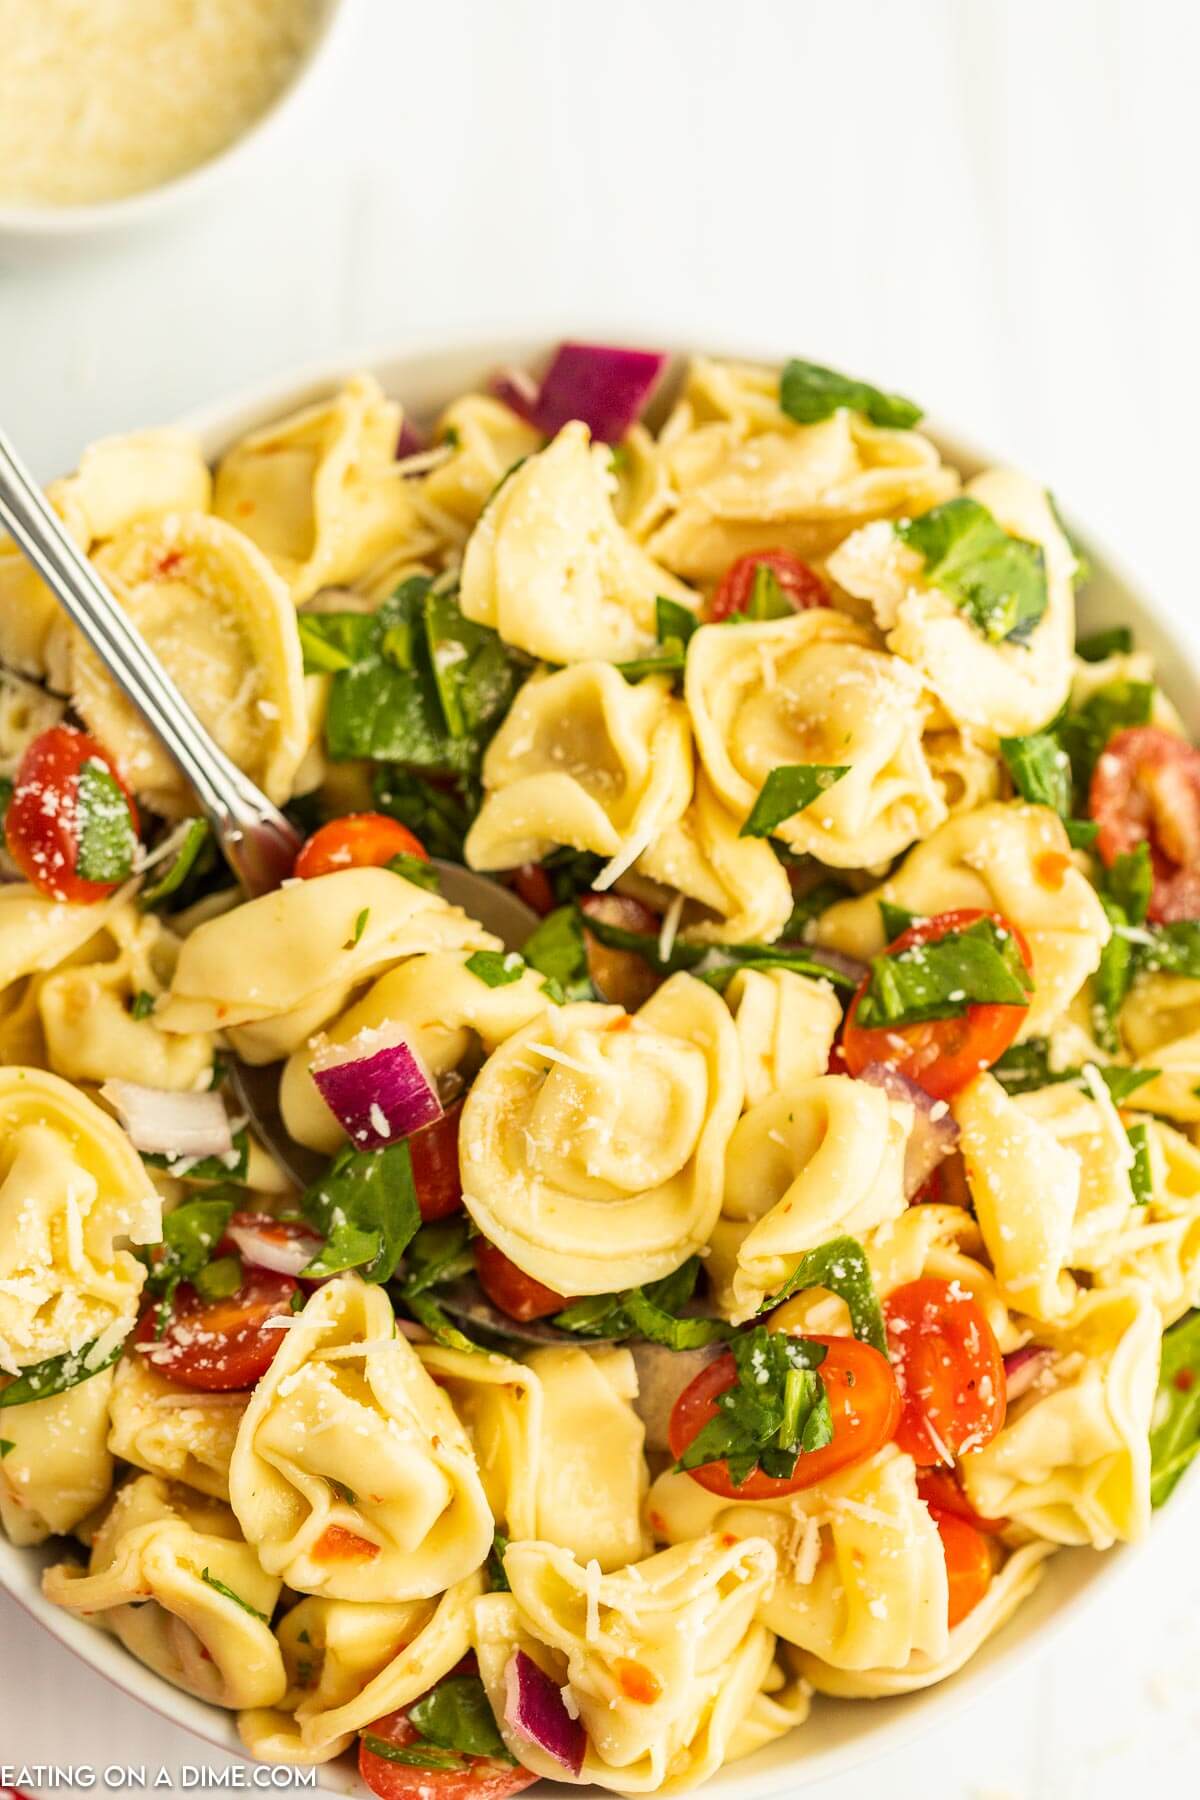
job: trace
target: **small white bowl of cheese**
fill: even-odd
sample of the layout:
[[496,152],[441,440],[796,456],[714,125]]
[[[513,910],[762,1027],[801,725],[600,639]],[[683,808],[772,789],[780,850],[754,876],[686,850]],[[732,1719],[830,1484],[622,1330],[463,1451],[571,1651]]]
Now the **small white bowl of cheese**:
[[45,247],[152,219],[228,172],[297,94],[327,43],[343,0],[0,0],[4,53],[0,60],[0,246]]

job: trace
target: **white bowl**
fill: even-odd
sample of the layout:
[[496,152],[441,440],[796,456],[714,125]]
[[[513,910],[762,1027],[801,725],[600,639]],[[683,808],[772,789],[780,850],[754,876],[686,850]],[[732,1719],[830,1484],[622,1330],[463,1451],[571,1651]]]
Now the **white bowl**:
[[[1193,1519],[1200,1496],[1199,1467],[1186,1476],[1143,1544],[1105,1551],[1064,1550],[1050,1561],[1037,1592],[963,1670],[940,1685],[909,1696],[877,1701],[839,1701],[816,1697],[811,1720],[792,1735],[721,1771],[703,1790],[707,1800],[765,1800],[831,1776],[906,1742],[959,1709],[1046,1646],[1050,1638],[1166,1537],[1178,1536],[1183,1516]],[[428,422],[452,396],[484,383],[490,372],[503,365],[537,362],[550,349],[547,340],[470,341],[447,347],[444,338],[427,348],[384,352],[315,367],[227,400],[184,421],[201,433],[207,452],[214,457],[240,435],[330,391],[347,373],[370,367],[418,422]],[[19,1550],[0,1537],[0,1584],[54,1636],[122,1690],[216,1747],[244,1758],[233,1715],[177,1691],[130,1656],[117,1641],[46,1601],[40,1593],[40,1571],[56,1554],[48,1549]],[[1090,629],[1128,621],[1159,662],[1162,682],[1194,734],[1200,736],[1200,669],[1163,608],[1143,596],[1085,527],[1081,534],[1095,570],[1081,609]],[[961,438],[934,425],[925,427],[955,464],[968,473],[982,466],[985,459]],[[330,1795],[363,1791],[351,1766],[338,1762],[318,1771],[319,1791]],[[564,1800],[580,1792],[575,1787],[543,1783],[537,1794]],[[786,356],[741,346],[736,355],[776,364]],[[663,388],[668,395],[688,353],[680,349]]]
[[301,91],[330,41],[335,23],[345,9],[345,0],[317,0],[317,16],[308,46],[287,81],[261,113],[225,147],[193,167],[160,184],[109,201],[61,206],[0,206],[0,251],[53,254],[79,241],[158,220],[167,211],[209,191],[255,150]]

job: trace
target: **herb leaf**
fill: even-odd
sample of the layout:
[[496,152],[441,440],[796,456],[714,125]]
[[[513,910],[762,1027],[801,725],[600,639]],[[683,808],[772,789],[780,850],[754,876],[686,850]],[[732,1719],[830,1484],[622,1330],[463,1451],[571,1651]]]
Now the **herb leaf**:
[[1049,606],[1043,547],[1005,532],[985,505],[963,494],[913,519],[897,523],[895,530],[904,543],[925,557],[927,580],[958,605],[990,642],[1012,641],[1025,644]]
[[663,596],[657,596],[656,601],[656,636],[659,643],[665,645],[674,642],[686,646],[699,625],[699,619],[690,608]]
[[567,903],[547,915],[535,929],[522,948],[526,964],[544,975],[565,1000],[594,999],[594,991],[588,970],[582,916],[573,903]]
[[1118,626],[1092,634],[1077,641],[1075,649],[1079,658],[1090,663],[1101,662],[1116,654],[1130,654],[1133,649],[1133,633],[1128,626]]
[[473,953],[466,961],[465,968],[491,989],[512,984],[520,980],[526,965],[523,957],[518,952],[490,951],[483,950]]
[[607,1295],[590,1296],[557,1314],[552,1322],[561,1329],[577,1332],[580,1336],[622,1339],[636,1335],[676,1351],[697,1348],[733,1337],[733,1328],[717,1318],[677,1316],[693,1295],[700,1265],[698,1257],[691,1257],[679,1268],[657,1282]]
[[1155,1508],[1165,1503],[1189,1463],[1200,1448],[1200,1311],[1194,1311],[1167,1330],[1163,1337],[1158,1393],[1150,1437],[1151,1459],[1151,1500]]
[[1057,738],[1048,731],[1024,737],[1000,738],[1000,750],[1018,794],[1027,802],[1048,806],[1062,818],[1066,819],[1072,810],[1073,788],[1070,759]]
[[[376,769],[372,784],[373,802],[376,808],[408,826],[419,838],[431,856],[459,862],[463,862],[463,841],[479,804],[474,782],[461,776],[450,786],[436,786],[418,773],[395,766],[383,766]],[[411,880],[419,878],[402,867],[399,871]],[[436,874],[428,864],[422,864],[426,874]]]
[[31,1403],[63,1393],[111,1366],[121,1354],[124,1344],[118,1343],[94,1366],[87,1366],[87,1359],[95,1352],[97,1340],[93,1340],[76,1351],[68,1352],[26,1367],[0,1394],[0,1408]]
[[163,1240],[157,1245],[139,1247],[139,1257],[147,1268],[146,1291],[161,1298],[160,1323],[164,1325],[176,1288],[182,1280],[197,1284],[197,1278],[208,1263],[213,1249],[223,1236],[234,1208],[232,1196],[214,1195],[187,1201],[163,1217]]
[[399,852],[384,865],[392,872],[397,873],[412,884],[431,892],[440,892],[440,881],[437,869],[430,861],[408,852]]
[[82,763],[77,780],[77,847],[75,871],[82,879],[99,883],[118,883],[131,875],[137,843],[129,804],[111,769],[94,757]]
[[405,1253],[404,1294],[408,1298],[427,1289],[459,1278],[473,1270],[474,1262],[470,1247],[471,1227],[466,1214],[459,1214],[447,1219],[423,1224],[409,1244]]
[[485,1564],[491,1592],[511,1592],[503,1561],[510,1539],[497,1530],[494,1534],[492,1550]]
[[426,1743],[465,1755],[490,1757],[511,1762],[511,1757],[502,1739],[480,1678],[473,1675],[448,1675],[408,1708],[408,1718]]
[[857,1022],[865,1028],[897,1028],[923,1021],[962,1017],[973,1004],[1027,1005],[1033,984],[1013,932],[1003,932],[990,917],[983,917],[961,931],[948,933],[939,939],[873,958],[868,984],[857,1009]]
[[452,1322],[442,1307],[431,1293],[405,1283],[397,1289],[398,1297],[415,1319],[429,1331],[436,1342],[444,1347],[474,1354],[488,1354],[486,1347],[474,1341]]
[[861,413],[878,426],[905,429],[914,426],[922,416],[922,408],[900,395],[886,393],[869,383],[845,376],[825,366],[794,358],[783,368],[780,384],[780,407],[786,415],[801,425],[820,422],[843,408]]
[[780,824],[802,811],[849,772],[849,765],[800,764],[779,766],[770,772],[746,820],[740,829],[739,836],[766,837]]
[[759,1312],[771,1311],[797,1292],[816,1287],[827,1289],[844,1300],[850,1313],[853,1334],[887,1357],[888,1348],[883,1316],[866,1255],[861,1244],[853,1237],[843,1236],[829,1241],[803,1256],[790,1277],[778,1293],[763,1302]]
[[1112,737],[1121,729],[1149,723],[1153,704],[1154,690],[1152,683],[1118,679],[1096,690],[1081,707],[1064,712],[1054,728],[1070,758],[1077,794],[1085,799],[1097,760]]
[[421,1223],[408,1144],[406,1139],[376,1151],[358,1151],[348,1144],[337,1154],[325,1176],[307,1190],[300,1204],[305,1217],[323,1234],[326,1243],[303,1273],[317,1278],[357,1267],[367,1282],[387,1282]]
[[196,868],[202,852],[211,847],[210,827],[204,818],[196,818],[187,822],[177,851],[165,870],[153,884],[142,889],[139,898],[139,905],[144,910],[152,909],[177,893]]
[[223,1582],[211,1574],[210,1570],[206,1567],[201,1572],[201,1579],[205,1584],[224,1597],[239,1606],[242,1610],[265,1623],[269,1623],[269,1615],[254,1607]]
[[716,1413],[701,1429],[675,1466],[683,1471],[724,1459],[733,1485],[740,1488],[757,1468],[770,1477],[791,1478],[799,1456],[825,1446],[832,1440],[832,1424],[826,1391],[817,1371],[826,1354],[824,1346],[757,1326],[735,1336],[730,1345],[737,1376],[735,1384],[716,1398]]

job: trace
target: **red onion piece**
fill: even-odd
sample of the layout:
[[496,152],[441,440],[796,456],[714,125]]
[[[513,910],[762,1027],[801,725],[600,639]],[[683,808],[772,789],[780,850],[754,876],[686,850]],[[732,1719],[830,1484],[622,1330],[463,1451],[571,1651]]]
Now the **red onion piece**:
[[443,1110],[434,1081],[418,1054],[396,1029],[386,1028],[362,1030],[345,1045],[323,1044],[310,1066],[315,1086],[357,1149],[374,1150],[392,1143],[441,1118]]
[[1018,1399],[1033,1388],[1054,1359],[1054,1352],[1047,1348],[1033,1344],[1028,1344],[1004,1356],[1007,1398],[1010,1403]]
[[578,1779],[581,1772],[587,1747],[587,1734],[580,1720],[570,1716],[561,1688],[523,1651],[517,1649],[505,1669],[505,1722],[515,1735],[538,1747]]
[[862,1070],[858,1078],[884,1090],[891,1098],[911,1103],[914,1109],[913,1125],[906,1145],[904,1177],[905,1195],[910,1199],[923,1187],[935,1168],[955,1149],[959,1138],[959,1128],[951,1116],[946,1102],[936,1100],[919,1085],[891,1066],[881,1063],[870,1063]]
[[403,420],[396,447],[396,460],[402,461],[423,451],[428,445],[424,436],[412,423],[406,415]]
[[163,1154],[175,1159],[229,1156],[233,1150],[232,1129],[220,1094],[208,1092],[174,1092],[116,1079],[104,1083],[99,1092],[115,1108],[136,1149],[147,1154]]
[[493,380],[493,393],[549,438],[570,421],[583,420],[595,440],[613,443],[620,441],[639,418],[668,360],[665,353],[566,341],[559,346],[539,386],[522,370],[506,370]]
[[322,1240],[315,1236],[287,1236],[265,1224],[260,1228],[250,1224],[237,1224],[231,1222],[225,1234],[235,1245],[244,1261],[259,1268],[293,1277],[299,1276],[322,1248]]

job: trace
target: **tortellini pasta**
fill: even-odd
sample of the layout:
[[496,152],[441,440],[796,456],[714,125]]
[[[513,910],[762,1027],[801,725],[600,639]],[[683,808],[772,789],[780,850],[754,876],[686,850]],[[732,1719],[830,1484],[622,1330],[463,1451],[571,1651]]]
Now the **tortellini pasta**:
[[[287,799],[310,738],[300,647],[288,591],[258,549],[234,527],[207,514],[180,514],[130,528],[96,554],[98,569],[220,747],[278,803]],[[73,641],[71,676],[72,701],[92,732],[113,755],[137,793],[170,817],[189,811],[191,794],[162,745],[119,691],[90,646],[78,635]]]
[[284,1664],[269,1622],[280,1591],[280,1580],[264,1571],[252,1549],[242,1540],[229,1508],[146,1474],[128,1482],[119,1492],[94,1537],[87,1572],[65,1563],[46,1570],[42,1583],[48,1599],[111,1630],[132,1654],[174,1685],[204,1700],[230,1708],[273,1705],[287,1687]]
[[1152,1071],[1154,1076],[1134,1093],[1131,1103],[1187,1125],[1200,1121],[1200,986],[1200,980],[1151,971],[1137,977],[1120,1011],[1120,1031],[1132,1054],[1135,1068]]
[[113,1483],[114,1465],[106,1443],[108,1405],[114,1378],[112,1369],[105,1369],[52,1397],[6,1408],[0,1414],[0,1435],[7,1445],[0,1459],[0,1522],[14,1545],[34,1545],[74,1529],[105,1500]]
[[991,642],[954,600],[926,579],[924,559],[885,523],[872,524],[848,539],[829,559],[829,572],[846,593],[870,602],[890,649],[918,672],[957,723],[1001,736],[1031,734],[1047,724],[1067,701],[1072,681],[1075,617],[1073,580],[1077,561],[1044,489],[1014,471],[994,469],[967,483],[966,494],[987,508],[999,525],[1013,536],[1042,546],[1048,597],[1046,609],[1024,642]]
[[492,1543],[493,1521],[470,1444],[449,1402],[398,1332],[386,1295],[351,1275],[326,1282],[291,1323],[267,1374],[259,1381],[240,1425],[230,1469],[232,1508],[264,1568],[300,1591],[332,1599],[397,1601],[432,1597],[480,1566]]
[[825,1073],[843,1010],[830,983],[783,969],[744,969],[734,975],[724,994],[735,1020],[742,1053],[746,1104],[752,1108],[780,1090],[787,1090]]
[[609,1574],[582,1565],[565,1549],[543,1542],[511,1544],[504,1560],[512,1595],[489,1595],[475,1603],[474,1640],[481,1677],[511,1752],[537,1774],[558,1779],[562,1767],[504,1723],[505,1669],[519,1649],[561,1684],[566,1682],[589,1739],[580,1779],[623,1793],[667,1791],[696,1784],[722,1763],[727,1743],[771,1673],[774,1640],[754,1619],[756,1607],[771,1585],[776,1559],[761,1537],[734,1543],[710,1534]]
[[655,641],[655,602],[661,596],[694,608],[695,597],[630,538],[612,511],[616,484],[608,448],[590,443],[587,428],[579,422],[568,424],[545,449],[527,458],[498,488],[468,541],[462,564],[460,603],[467,618],[495,628],[506,643],[551,663],[629,659],[647,650]]
[[725,1148],[741,1106],[742,1082],[736,1030],[723,1002],[712,990],[685,974],[676,974],[633,1016],[618,1008],[580,1002],[555,1009],[512,1037],[489,1058],[467,1098],[461,1124],[460,1157],[465,1205],[481,1230],[527,1273],[559,1293],[602,1293],[662,1277],[704,1246],[719,1213]]
[[751,1317],[764,1299],[781,1288],[802,1254],[843,1233],[856,1236],[901,1214],[905,1208],[904,1155],[912,1120],[912,1105],[890,1098],[882,1089],[839,1075],[822,1076],[779,1090],[749,1109],[735,1127],[727,1149],[722,1220],[715,1242],[718,1259],[724,1249],[723,1228],[728,1225],[737,1251],[730,1292],[735,1321]]
[[702,767],[696,769],[693,796],[683,816],[656,835],[622,883],[636,893],[639,885],[650,888],[649,899],[668,909],[672,893],[683,897],[680,937],[685,941],[720,943],[771,942],[778,938],[791,915],[793,900],[786,872],[766,840],[740,836],[736,817],[719,801]]
[[[551,1002],[545,997],[543,977],[524,968],[517,979],[492,987],[469,969],[467,951],[444,951],[411,957],[379,978],[349,1009],[325,1028],[322,1041],[335,1045],[347,1044],[360,1033],[385,1026],[402,1027],[405,1037],[434,1077],[448,1073],[479,1052],[489,1054],[512,1034],[546,1012]],[[281,1113],[291,1136],[311,1148],[332,1152],[344,1141],[344,1132],[318,1093],[309,1070],[314,1050],[307,1045],[293,1052],[284,1070],[280,1090]]]
[[882,864],[943,823],[947,810],[924,754],[921,737],[927,707],[920,681],[905,664],[875,648],[870,632],[839,613],[820,607],[784,619],[729,628],[723,625],[704,626],[692,637],[687,660],[686,694],[699,754],[716,795],[744,823],[769,776],[780,766],[807,764],[845,769],[806,805],[774,827],[774,832],[791,850],[811,854],[836,867],[864,868]]
[[916,1653],[937,1662],[948,1650],[948,1589],[945,1559],[937,1529],[917,1491],[913,1460],[890,1445],[871,1458],[785,1500],[735,1503],[707,1494],[685,1475],[669,1472],[659,1477],[651,1489],[650,1508],[657,1529],[673,1543],[686,1543],[702,1532],[730,1533],[743,1542],[765,1539],[775,1548],[777,1579],[759,1601],[758,1618],[783,1639],[840,1670],[903,1669]]
[[1019,1039],[1045,1035],[1096,967],[1111,929],[1097,895],[1072,858],[1062,821],[1046,807],[995,803],[955,817],[909,853],[896,872],[871,893],[833,905],[818,918],[814,927],[816,942],[865,959],[880,952],[888,940],[878,902],[883,900],[921,916],[956,909],[996,910],[1020,930],[1030,947],[1035,987]]
[[123,902],[120,890],[109,898],[88,904],[72,904],[54,899],[25,882],[0,884],[0,994],[23,977],[50,970],[80,949],[101,930]]
[[384,868],[351,868],[285,886],[198,926],[184,941],[166,1002],[157,1009],[156,1021],[163,1031],[185,1033],[226,1030],[239,1055],[250,1063],[265,1063],[290,1054],[343,1009],[354,988],[406,957],[437,950],[499,948],[497,940],[439,896]]
[[109,1378],[107,1446],[112,1455],[148,1473],[177,1482],[217,1499],[229,1501],[229,1464],[247,1401],[242,1393],[202,1393],[181,1387],[160,1375],[138,1349],[123,1357]]
[[490,496],[510,471],[543,446],[542,435],[502,402],[484,394],[469,394],[453,402],[438,419],[437,437],[450,450],[446,460],[431,470],[422,484],[424,500],[466,527],[474,526]]
[[[34,738],[61,721],[66,705],[61,699],[0,666],[0,776],[11,778],[15,773],[24,750]],[[0,542],[0,570],[3,566],[3,544]]]
[[483,764],[484,801],[465,842],[465,857],[472,868],[490,870],[536,861],[561,844],[613,858],[623,850],[625,865],[682,816],[692,793],[692,754],[686,709],[660,677],[629,684],[610,663],[583,662],[525,682],[488,750]]
[[1141,1537],[1149,1524],[1149,1433],[1158,1373],[1162,1321],[1149,1286],[1132,1280],[1123,1286],[1082,1294],[1071,1314],[1045,1337],[1056,1353],[1050,1369],[1010,1410],[1000,1434],[961,1462],[963,1481],[972,1506],[985,1516],[1006,1518],[1054,1544],[1090,1544],[1097,1548]]
[[1161,1313],[1165,1328],[1200,1303],[1200,1151],[1180,1132],[1158,1120],[1147,1121],[1147,1150],[1151,1189],[1148,1204],[1129,1213],[1124,1228],[1107,1241],[1103,1258],[1093,1263],[1093,1282],[1098,1287],[1120,1286],[1135,1278],[1148,1283]]
[[372,562],[404,542],[416,556],[434,540],[422,524],[410,487],[395,471],[402,416],[398,404],[386,398],[373,376],[357,375],[330,400],[311,406],[241,440],[223,458],[217,471],[213,502],[215,513],[251,540],[270,560],[299,604],[319,590],[362,574]]
[[153,1243],[161,1238],[161,1204],[138,1156],[120,1128],[101,1109],[60,1078],[36,1068],[0,1067],[0,1368],[10,1371],[69,1352],[81,1354],[86,1367],[98,1366],[134,1325],[145,1270],[124,1243]]
[[863,521],[920,511],[950,497],[958,488],[958,475],[942,463],[933,443],[917,432],[876,427],[863,414],[841,409],[819,424],[797,425],[779,408],[777,372],[700,358],[692,364],[681,401],[661,432],[657,452],[667,475],[666,518],[650,513],[649,552],[688,580],[715,582],[736,558],[770,544],[807,558],[822,557]]

